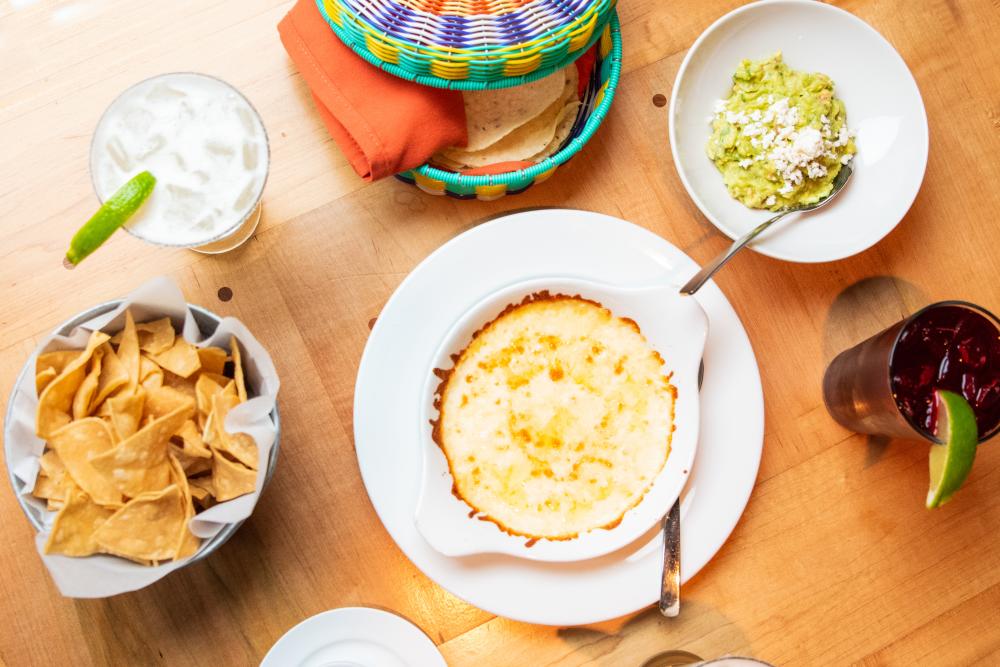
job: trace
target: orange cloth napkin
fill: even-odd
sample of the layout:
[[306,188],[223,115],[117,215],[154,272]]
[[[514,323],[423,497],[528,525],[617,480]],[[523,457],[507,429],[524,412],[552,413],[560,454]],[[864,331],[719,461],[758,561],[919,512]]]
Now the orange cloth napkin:
[[339,40],[320,13],[314,0],[299,0],[279,24],[278,29],[282,43],[312,92],[318,111],[329,132],[358,174],[367,181],[377,180],[420,165],[441,148],[467,145],[467,134],[462,93],[419,85],[389,74],[363,60]]

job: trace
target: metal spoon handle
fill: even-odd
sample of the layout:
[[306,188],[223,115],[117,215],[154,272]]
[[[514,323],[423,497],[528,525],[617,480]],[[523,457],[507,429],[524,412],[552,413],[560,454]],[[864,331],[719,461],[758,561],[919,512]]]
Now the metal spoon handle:
[[675,617],[679,614],[680,606],[680,497],[674,503],[664,520],[663,536],[664,540],[664,559],[659,606],[660,613],[668,617]]
[[680,290],[680,294],[691,295],[698,291],[701,287],[741,249],[776,222],[793,210],[785,210],[759,225],[736,241],[725,251],[704,267],[689,280]]

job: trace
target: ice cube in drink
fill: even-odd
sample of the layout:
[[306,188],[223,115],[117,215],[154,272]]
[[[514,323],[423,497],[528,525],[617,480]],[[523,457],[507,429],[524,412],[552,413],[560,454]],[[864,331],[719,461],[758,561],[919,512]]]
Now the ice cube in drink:
[[971,405],[976,416],[980,437],[985,437],[1000,426],[1000,330],[995,323],[978,311],[957,305],[943,305],[923,311],[902,328],[890,360],[892,391],[901,412],[914,427],[932,436],[936,434],[937,419],[934,389],[947,389],[963,396]]
[[257,113],[243,95],[220,79],[196,73],[175,73],[158,76],[139,83],[124,91],[106,110],[95,131],[91,154],[91,166],[95,189],[102,202],[139,171],[148,170],[157,178],[157,185],[149,199],[126,226],[131,233],[157,245],[190,247],[212,252],[233,248],[251,235],[256,224],[260,199],[269,167],[267,134]]
[[823,383],[824,401],[832,417],[845,427],[858,432],[890,437],[933,440],[937,439],[936,389],[949,390],[965,397],[976,416],[980,443],[1000,432],[1000,320],[984,308],[960,300],[933,304],[838,355],[826,370]]

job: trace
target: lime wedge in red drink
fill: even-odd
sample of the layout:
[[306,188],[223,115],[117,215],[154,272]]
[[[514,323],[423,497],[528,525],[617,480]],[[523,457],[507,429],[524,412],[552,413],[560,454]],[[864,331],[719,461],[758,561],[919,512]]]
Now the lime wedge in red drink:
[[936,435],[940,442],[931,446],[929,459],[930,477],[930,486],[926,502],[927,508],[935,508],[949,501],[966,479],[973,465],[978,442],[978,432],[976,418],[972,408],[966,399],[954,392],[943,390],[935,390],[935,396],[937,403],[937,431]]
[[72,239],[63,264],[68,268],[73,268],[101,245],[134,214],[150,195],[157,180],[147,171],[143,171],[133,177],[117,190],[77,232]]

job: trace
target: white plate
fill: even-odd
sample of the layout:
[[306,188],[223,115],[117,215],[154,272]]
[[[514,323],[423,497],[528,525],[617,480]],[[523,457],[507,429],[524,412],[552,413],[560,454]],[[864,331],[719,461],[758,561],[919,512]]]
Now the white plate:
[[[457,596],[489,612],[527,622],[555,625],[587,624],[626,615],[658,600],[662,542],[655,527],[639,546],[577,563],[542,563],[499,554],[454,558],[437,553],[419,534],[412,516],[420,490],[421,440],[417,425],[426,370],[449,327],[474,303],[499,287],[537,276],[562,275],[625,285],[681,282],[699,267],[671,244],[647,230],[612,217],[581,211],[547,209],[508,216],[474,228],[445,244],[414,269],[386,304],[372,331],[359,367],[354,406],[355,446],[363,479],[377,514],[399,547],[427,576]],[[695,295],[709,317],[698,454],[682,500],[682,581],[693,577],[722,545],[740,518],[754,484],[763,440],[763,407],[760,379],[753,352],[738,317],[714,283],[709,283]]]
[[416,626],[398,615],[365,606],[330,610],[311,617],[293,627],[280,638],[264,657],[260,667],[447,667],[444,659],[432,641]]
[[750,247],[763,254],[788,261],[821,262],[844,258],[869,248],[890,232],[907,212],[921,185],[928,156],[928,129],[925,109],[917,85],[902,58],[878,32],[854,15],[833,6],[811,0],[765,0],[737,8],[714,23],[696,40],[680,67],[671,96],[669,134],[675,165],[689,194],[705,216],[724,233],[735,239],[774,214],[748,208],[730,196],[718,171],[705,152],[712,131],[709,122],[715,100],[728,97],[733,73],[742,59],[762,60],[780,49],[789,68],[826,73],[835,82],[835,93],[846,104],[848,127],[856,132],[857,155],[852,163],[855,172],[849,184],[830,205],[810,214],[792,215],[776,225]]
[[[577,561],[603,555],[629,545],[665,516],[685,485],[696,452],[699,422],[698,373],[707,333],[707,317],[697,301],[679,293],[677,285],[662,284],[621,287],[576,278],[548,277],[519,282],[491,292],[463,313],[448,331],[425,372],[426,379],[421,400],[423,409],[415,426],[422,435],[422,481],[415,519],[420,534],[438,551],[449,557],[488,553],[503,553],[533,560],[553,562]],[[668,459],[639,503],[625,514],[615,528],[591,530],[569,540],[533,540],[509,534],[492,521],[483,521],[474,515],[473,508],[453,493],[454,483],[447,458],[432,436],[431,420],[438,419],[438,411],[433,407],[440,380],[433,369],[452,369],[455,357],[484,325],[498,316],[505,308],[543,290],[555,294],[579,295],[600,303],[616,315],[634,320],[653,349],[660,353],[665,362],[663,370],[678,392],[674,407],[674,428]]]

